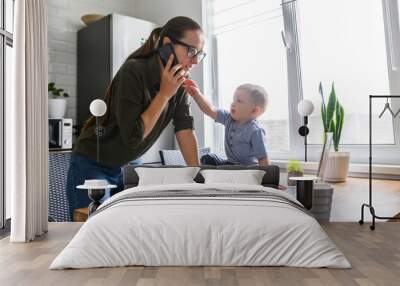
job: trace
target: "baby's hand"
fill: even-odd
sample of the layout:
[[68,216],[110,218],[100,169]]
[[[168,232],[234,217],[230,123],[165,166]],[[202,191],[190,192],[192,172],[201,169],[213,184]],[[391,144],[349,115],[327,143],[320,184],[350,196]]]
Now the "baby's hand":
[[189,95],[193,97],[196,96],[201,96],[201,92],[199,88],[196,83],[192,80],[190,79],[188,79],[184,81],[183,86],[185,90]]

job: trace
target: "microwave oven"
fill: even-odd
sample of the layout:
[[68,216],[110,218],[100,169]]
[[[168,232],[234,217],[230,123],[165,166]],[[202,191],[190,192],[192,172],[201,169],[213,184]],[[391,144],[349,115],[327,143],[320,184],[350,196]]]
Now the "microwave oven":
[[57,119],[53,118],[49,120],[48,124],[49,126],[49,149],[72,149],[73,127],[72,125],[73,123],[72,119],[65,118],[61,118]]

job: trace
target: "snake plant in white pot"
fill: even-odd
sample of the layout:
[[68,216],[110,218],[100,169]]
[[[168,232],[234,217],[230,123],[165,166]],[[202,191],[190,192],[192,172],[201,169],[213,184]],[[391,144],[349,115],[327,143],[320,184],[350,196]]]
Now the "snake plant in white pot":
[[345,117],[344,109],[337,98],[333,82],[332,85],[328,101],[325,105],[325,100],[321,82],[319,88],[319,92],[322,98],[321,109],[321,114],[324,131],[324,140],[326,140],[326,132],[333,132],[333,138],[334,152],[330,152],[324,178],[326,181],[337,182],[346,181],[348,175],[350,154],[349,152],[340,151],[339,147],[344,121],[344,115]]
[[64,90],[56,87],[54,82],[50,82],[49,84],[48,82],[48,94],[49,92],[48,108],[49,118],[64,118],[64,117],[66,113],[67,106],[67,102],[65,98],[69,97],[69,95],[68,94],[63,92]]

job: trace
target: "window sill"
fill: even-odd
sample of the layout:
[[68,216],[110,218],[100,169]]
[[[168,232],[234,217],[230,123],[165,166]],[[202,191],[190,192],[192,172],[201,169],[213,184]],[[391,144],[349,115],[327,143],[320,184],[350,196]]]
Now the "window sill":
[[[379,179],[387,179],[400,180],[400,165],[392,165],[374,164],[372,168],[373,177]],[[368,164],[360,164],[352,163],[349,167],[349,177],[368,178],[369,166]],[[310,174],[315,174],[317,170],[318,166],[318,162],[307,162],[301,161],[303,168],[305,173]],[[286,171],[287,160],[272,160],[271,164],[279,166],[281,170]]]

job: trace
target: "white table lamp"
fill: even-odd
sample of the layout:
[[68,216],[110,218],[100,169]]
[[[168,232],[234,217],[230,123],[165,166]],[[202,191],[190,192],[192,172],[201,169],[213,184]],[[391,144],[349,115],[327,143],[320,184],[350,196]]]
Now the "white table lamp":
[[314,106],[312,102],[310,100],[304,99],[300,101],[298,105],[298,112],[302,117],[311,115],[314,110]]
[[92,101],[89,108],[91,113],[96,119],[96,126],[97,146],[97,163],[101,162],[100,161],[100,144],[99,139],[100,133],[99,122],[98,118],[102,116],[106,113],[107,109],[107,105],[106,104],[103,100],[99,99],[96,99]]
[[105,102],[103,100],[99,99],[96,99],[92,101],[89,108],[92,115],[96,117],[100,117],[104,115],[105,114],[107,110],[107,106]]
[[300,135],[304,137],[305,153],[305,162],[307,162],[307,135],[309,134],[309,130],[307,126],[308,124],[308,116],[311,115],[314,110],[314,106],[312,102],[310,100],[304,99],[299,102],[298,107],[298,112],[303,118],[303,126],[300,127],[298,131]]
[[[88,191],[88,195],[92,202],[88,205],[88,211],[89,215],[95,212],[100,204],[100,200],[101,200],[105,193],[105,189],[116,188],[118,186],[109,184],[107,180],[101,179],[92,179],[90,180],[85,180],[84,184],[76,187],[79,189],[84,189]],[[97,163],[101,162],[100,161],[100,154],[99,150],[100,146],[99,137],[100,137],[99,118],[105,114],[107,110],[107,106],[105,102],[99,99],[94,99],[90,104],[89,108],[90,112],[96,119],[96,128],[95,130],[97,138]]]

